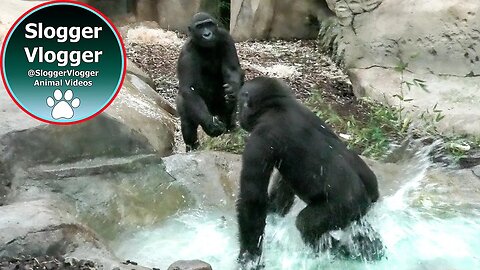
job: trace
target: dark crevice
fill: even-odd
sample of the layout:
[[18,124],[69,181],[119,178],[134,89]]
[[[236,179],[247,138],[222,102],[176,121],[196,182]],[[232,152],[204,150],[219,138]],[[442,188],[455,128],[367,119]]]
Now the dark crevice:
[[231,4],[230,0],[221,0],[219,6],[219,14],[220,20],[225,28],[225,29],[229,30],[230,26],[231,8]]

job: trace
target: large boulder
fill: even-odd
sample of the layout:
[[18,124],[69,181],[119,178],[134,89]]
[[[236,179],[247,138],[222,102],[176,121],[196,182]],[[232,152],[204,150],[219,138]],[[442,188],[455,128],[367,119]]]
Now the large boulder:
[[199,260],[181,260],[175,262],[171,265],[169,266],[167,270],[212,270],[212,269],[211,265],[203,261]]
[[231,3],[231,8],[230,31],[235,40],[239,41],[249,39],[284,38],[288,39],[295,38],[310,38],[315,37],[318,33],[318,19],[332,14],[325,2],[321,1],[307,0],[298,1],[280,0],[267,0],[263,1],[255,0],[233,0]]
[[241,156],[228,153],[206,151],[202,152],[197,152],[172,155],[163,159],[166,171],[179,183],[186,188],[193,197],[199,206],[212,207],[225,207],[229,209],[233,209],[235,204],[236,197],[238,190],[238,183],[241,166]]
[[6,203],[9,204],[21,202],[29,203],[33,200],[38,200],[53,197],[66,203],[75,205],[75,215],[79,217],[82,222],[87,225],[106,240],[111,240],[122,231],[159,222],[180,210],[194,205],[195,201],[183,183],[176,181],[166,172],[160,156],[151,154],[114,158],[99,157],[77,162],[31,166],[22,170],[17,170],[12,182],[12,189],[8,195]]
[[174,144],[174,140],[175,122],[172,114],[175,110],[144,81],[133,74],[128,74],[123,87],[115,100],[104,113],[108,115],[134,131],[138,132],[147,139],[148,143],[156,151],[162,155],[171,155]]
[[28,202],[30,203],[16,203],[6,206],[0,207],[0,257],[15,257],[20,255],[41,256],[47,255],[54,256],[68,256],[82,250],[91,250],[87,253],[86,251],[81,259],[91,259],[104,266],[115,266],[119,265],[112,256],[93,231],[82,225],[75,219],[72,205],[50,199],[44,199]]
[[[171,154],[174,142],[175,123],[172,115],[161,107],[157,93],[146,83],[133,74],[129,74],[118,96],[108,109],[95,118],[77,125],[63,126],[45,124],[30,117],[20,110],[6,94],[0,95],[0,106],[4,109],[0,111],[0,162],[0,205],[4,199],[11,182],[12,171],[17,167],[27,167],[39,164],[58,164],[67,163],[100,157],[107,157],[114,158],[134,155],[155,153],[163,156]],[[2,83],[0,87],[3,93],[6,93]]]
[[0,207],[0,257],[9,257],[30,256],[34,257],[41,256],[69,257],[84,260],[90,260],[103,269],[146,269],[138,266],[127,266],[121,263],[110,251],[107,246],[103,244],[100,237],[93,231],[78,221],[76,217],[75,206],[64,201],[60,201],[51,196],[47,198],[25,202],[14,203],[6,206]]
[[187,28],[190,23],[192,16],[196,13],[200,11],[204,11],[208,12],[218,19],[219,8],[219,4],[217,1],[195,0],[157,0],[156,8],[157,12],[157,19],[160,26],[165,29],[172,30],[176,30],[182,32],[186,32]]
[[[357,1],[349,0],[335,1],[328,1],[330,9],[336,13],[340,26],[339,36],[333,39],[338,48],[332,50],[335,54],[340,55],[351,79],[356,96],[367,96],[379,101],[400,106],[411,112],[419,119],[421,114],[440,114],[423,120],[434,123],[442,132],[480,135],[480,112],[478,88],[480,84],[480,2],[473,0],[420,1],[410,0],[405,1],[385,0]],[[435,119],[444,119],[436,123]]]

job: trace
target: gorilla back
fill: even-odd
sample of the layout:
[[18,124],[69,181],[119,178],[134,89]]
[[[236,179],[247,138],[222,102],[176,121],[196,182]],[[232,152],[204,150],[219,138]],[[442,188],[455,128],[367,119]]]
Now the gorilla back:
[[236,97],[243,79],[243,71],[241,70],[233,39],[225,29],[219,27],[215,19],[206,13],[199,13],[193,16],[192,22],[188,28],[189,32],[189,38],[182,48],[177,65],[177,74],[179,81],[179,91],[177,97],[177,108],[181,121],[182,134],[188,151],[198,148],[197,128],[199,124],[209,136],[217,136],[235,127],[235,115]]
[[[296,225],[306,243],[317,249],[323,249],[319,245],[320,238],[329,231],[345,228],[353,222],[359,220],[379,197],[377,181],[375,175],[357,154],[347,149],[343,143],[326,124],[293,97],[289,87],[280,80],[262,77],[251,80],[243,86],[239,95],[239,115],[240,125],[251,133],[244,151],[240,185],[240,192],[237,209],[240,237],[240,259],[248,261],[261,255],[261,241],[264,230],[267,208],[282,214],[288,212],[283,208],[291,206],[295,194],[308,205],[297,216]],[[383,255],[383,245],[375,233],[375,237],[365,236],[358,240],[361,247],[360,254],[364,259],[375,259]],[[281,173],[282,181],[277,181],[268,193],[269,178],[274,167]],[[355,254],[344,254],[351,257]]]

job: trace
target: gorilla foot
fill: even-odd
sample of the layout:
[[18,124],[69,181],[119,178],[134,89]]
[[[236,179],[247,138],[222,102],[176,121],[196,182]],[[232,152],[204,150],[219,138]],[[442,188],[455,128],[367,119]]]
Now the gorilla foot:
[[334,256],[338,256],[347,259],[363,261],[377,261],[382,259],[385,255],[385,248],[382,242],[379,234],[370,227],[361,231],[357,231],[350,235],[345,235],[345,239],[336,239],[332,237],[330,247],[330,251]]
[[234,124],[230,124],[226,126],[226,132],[229,133],[234,133],[236,131],[238,127],[236,123],[232,123]]
[[226,130],[225,124],[216,117],[212,117],[212,122],[204,128],[205,133],[211,137],[216,137],[222,135]]
[[256,256],[249,254],[243,253],[245,254],[241,255],[238,259],[238,261],[240,268],[238,269],[243,270],[260,270],[265,268],[265,265],[261,263],[261,258],[260,256]]
[[188,152],[196,150],[199,146],[199,142],[198,141],[192,144],[187,144],[186,147],[186,152]]
[[[324,252],[328,251],[333,256],[345,259],[364,261],[378,261],[385,257],[385,248],[379,236],[375,231],[363,232],[356,232],[352,235],[348,235],[352,232],[336,231],[334,233],[328,232],[317,238],[317,241],[313,241],[313,236],[308,239],[304,239],[305,243],[312,248],[315,253]],[[336,232],[340,233],[337,236]]]

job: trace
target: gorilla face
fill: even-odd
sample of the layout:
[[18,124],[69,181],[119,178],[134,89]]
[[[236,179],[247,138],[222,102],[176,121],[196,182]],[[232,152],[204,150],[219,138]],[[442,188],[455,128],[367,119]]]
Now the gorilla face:
[[212,47],[216,45],[218,38],[218,25],[214,18],[209,15],[210,14],[204,13],[195,14],[189,27],[188,28],[190,36],[195,43],[202,47]]
[[238,97],[239,117],[240,126],[246,131],[251,132],[258,119],[264,112],[270,108],[275,107],[287,98],[287,100],[292,98],[293,96],[288,87],[282,81],[266,77],[258,77],[245,83],[241,89]]

